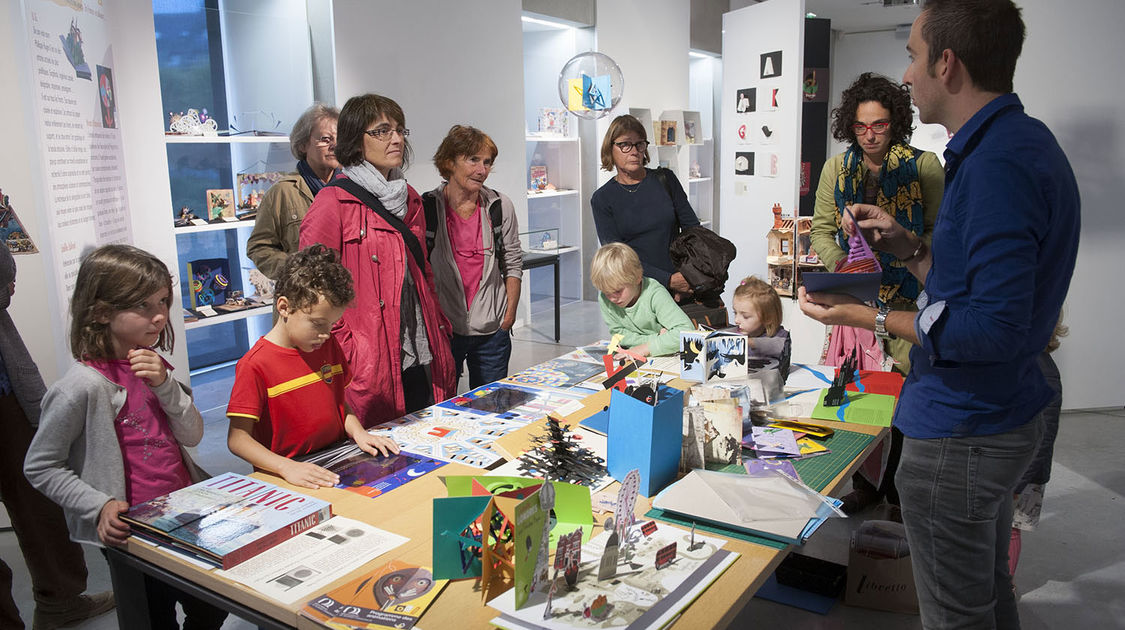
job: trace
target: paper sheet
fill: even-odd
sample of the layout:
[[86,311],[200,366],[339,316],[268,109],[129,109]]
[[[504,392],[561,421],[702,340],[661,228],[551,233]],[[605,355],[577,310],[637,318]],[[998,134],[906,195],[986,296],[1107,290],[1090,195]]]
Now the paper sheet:
[[379,529],[365,523],[340,516],[335,517],[228,570],[218,570],[216,574],[248,586],[263,595],[286,604],[293,604],[323,591],[327,585],[375,558],[407,542],[408,538]]

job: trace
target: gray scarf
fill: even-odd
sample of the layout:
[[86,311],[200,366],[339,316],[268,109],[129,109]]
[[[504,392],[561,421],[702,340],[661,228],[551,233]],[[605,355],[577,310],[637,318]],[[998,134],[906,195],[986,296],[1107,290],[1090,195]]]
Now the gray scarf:
[[389,179],[384,177],[371,163],[365,160],[356,165],[343,167],[342,172],[366,190],[376,196],[386,209],[399,219],[404,219],[407,209],[408,186],[400,168],[391,169],[389,173]]
[[16,267],[14,259],[6,245],[0,242],[0,353],[14,393],[32,426],[38,426],[40,413],[40,403],[46,389],[37,367],[26,347],[7,310],[11,297],[7,287],[16,278]]

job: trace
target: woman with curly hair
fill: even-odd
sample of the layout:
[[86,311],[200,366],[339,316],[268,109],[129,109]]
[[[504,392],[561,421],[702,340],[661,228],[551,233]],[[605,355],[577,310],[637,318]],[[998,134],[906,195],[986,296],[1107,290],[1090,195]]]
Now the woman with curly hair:
[[[846,208],[861,204],[877,205],[929,245],[943,193],[944,171],[935,154],[909,146],[913,119],[909,89],[879,74],[863,73],[843,92],[840,106],[833,111],[832,134],[837,140],[850,143],[847,150],[827,160],[821,173],[811,230],[811,246],[830,271],[848,254],[848,239],[842,228],[842,218]],[[886,252],[876,252],[883,271],[877,306],[890,310],[917,310],[915,303],[922,286],[905,266],[918,252],[901,261]],[[876,488],[857,474],[853,479],[854,492],[845,497],[844,511],[855,512],[889,494],[892,503],[898,503],[893,488],[893,478],[901,443],[901,433],[895,437],[882,486]],[[862,348],[873,348],[879,341],[870,330],[834,330],[829,352],[834,356],[847,356],[852,348],[839,345],[846,342]],[[882,352],[895,360],[894,368],[904,374],[908,374],[910,343],[900,339],[883,339]]]
[[[846,151],[827,160],[821,173],[811,231],[811,246],[830,271],[847,255],[849,245],[841,224],[845,208],[858,204],[873,204],[894,216],[899,223],[919,236],[928,246],[943,195],[944,171],[935,154],[917,149],[907,144],[913,130],[910,93],[906,87],[874,73],[863,73],[843,92],[841,105],[833,111],[832,134],[837,140],[850,143]],[[907,271],[905,263],[886,253],[878,252],[883,274],[877,305],[897,310],[916,310],[915,303],[921,288],[920,283]],[[885,350],[897,363],[896,368],[905,374],[909,371],[909,343],[890,339]]]

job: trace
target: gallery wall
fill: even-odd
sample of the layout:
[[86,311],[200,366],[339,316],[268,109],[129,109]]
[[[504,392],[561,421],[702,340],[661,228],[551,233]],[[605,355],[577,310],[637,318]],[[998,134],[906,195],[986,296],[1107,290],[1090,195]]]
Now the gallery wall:
[[[608,181],[614,174],[600,169],[600,146],[610,122],[618,115],[628,113],[630,108],[649,108],[655,120],[665,110],[688,108],[690,4],[679,0],[615,0],[596,4],[596,49],[612,58],[620,68],[624,77],[624,94],[618,107],[607,116],[596,122],[592,140],[584,146],[584,163],[596,169],[595,180],[583,198],[583,210],[590,218],[589,193]],[[587,259],[585,269],[599,245],[593,220],[585,222],[584,255]],[[687,148],[665,149],[649,146],[650,166],[654,169],[660,159],[659,151],[670,152],[687,165]],[[586,278],[587,299],[596,299],[596,293]]]
[[[1125,4],[1115,0],[1090,0],[1081,10],[1049,0],[1018,0],[1027,28],[1027,37],[1013,84],[1028,113],[1049,125],[1068,157],[1078,180],[1082,201],[1082,231],[1078,259],[1064,311],[1070,333],[1054,356],[1064,379],[1063,408],[1121,407],[1125,402],[1119,361],[1125,350],[1125,334],[1121,334],[1120,315],[1125,310],[1119,249],[1125,241],[1125,215],[1120,208],[1122,165],[1125,161],[1125,101],[1112,79],[1124,54],[1119,26],[1125,22]],[[839,36],[836,45],[833,75],[833,103],[838,103],[840,91],[860,72],[873,69],[900,80],[907,64],[904,38],[888,32]],[[914,141],[923,146],[941,138],[941,130],[930,133],[929,126],[916,129]]]
[[[12,126],[0,164],[4,176],[0,184],[38,246],[40,253],[17,256],[18,292],[9,311],[48,384],[54,381],[73,363],[68,347],[66,310],[70,294],[57,279],[64,248],[69,258],[75,249],[51,242],[46,198],[50,181],[44,172],[39,119],[29,55],[29,17],[39,8],[36,2],[6,3],[0,14],[0,34],[5,52],[0,57],[0,80],[21,98],[4,99],[0,113]],[[158,84],[152,6],[149,0],[125,0],[101,6],[102,15],[73,13],[88,21],[104,21],[107,39],[95,50],[86,51],[92,61],[108,67],[113,71],[117,126],[120,133],[121,161],[132,244],[157,254],[177,275],[174,240],[167,218],[171,204],[163,139],[164,124]],[[183,321],[173,316],[170,323],[180,342],[169,359],[183,379],[187,380],[187,355],[183,340]],[[95,242],[92,237],[81,244],[79,251]],[[173,304],[173,313],[179,313],[179,304]]]
[[412,186],[421,193],[437,186],[441,180],[431,158],[452,124],[470,124],[491,135],[500,153],[487,185],[510,196],[522,222],[526,222],[525,142],[521,10],[520,0],[497,0],[484,4],[430,0],[404,2],[353,0],[337,0],[332,4],[336,67],[335,94],[341,108],[349,97],[372,91],[395,99],[404,110],[416,159],[406,175]]
[[[729,269],[731,277],[737,280],[752,274],[766,279],[767,234],[773,225],[772,205],[780,204],[784,215],[793,215],[797,211],[801,117],[801,89],[804,13],[804,0],[772,0],[727,13],[724,17],[723,76],[720,109],[721,156],[718,169],[721,176],[721,234],[738,245],[738,256]],[[731,283],[724,297],[730,305],[733,287]]]

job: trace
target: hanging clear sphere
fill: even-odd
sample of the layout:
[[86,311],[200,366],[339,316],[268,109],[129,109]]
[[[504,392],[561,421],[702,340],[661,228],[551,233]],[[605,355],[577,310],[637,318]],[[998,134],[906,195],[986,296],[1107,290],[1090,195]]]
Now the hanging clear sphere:
[[563,105],[567,110],[578,116],[589,119],[597,119],[606,116],[620,101],[623,94],[624,84],[623,76],[617,64],[607,55],[597,52],[585,52],[572,57],[563,67],[559,74],[558,85],[559,95]]

